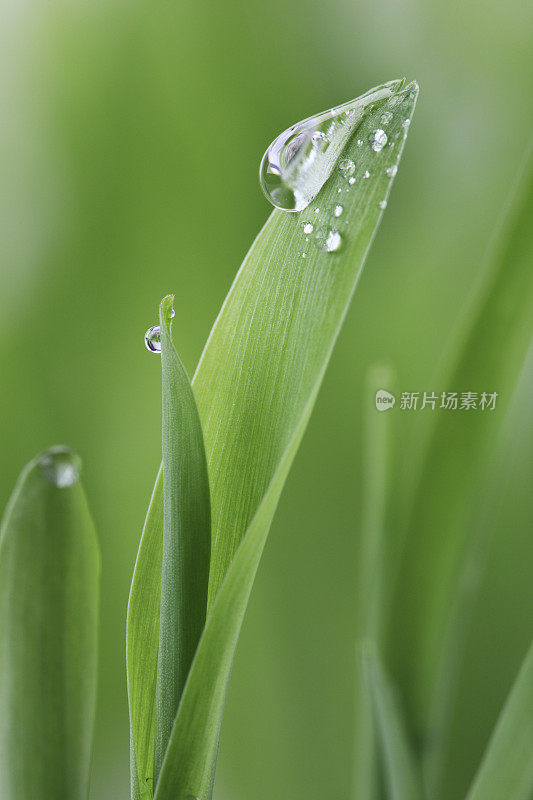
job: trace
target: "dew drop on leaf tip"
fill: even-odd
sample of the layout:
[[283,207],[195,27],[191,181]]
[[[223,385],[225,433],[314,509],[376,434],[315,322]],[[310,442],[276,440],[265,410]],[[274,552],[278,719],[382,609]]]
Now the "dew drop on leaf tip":
[[80,476],[81,468],[81,460],[70,448],[59,446],[50,449],[39,457],[39,465],[46,479],[60,489],[71,487],[77,482]]
[[160,325],[155,325],[150,327],[147,331],[145,335],[145,344],[148,350],[153,353],[161,353],[161,332]]
[[[363,118],[378,103],[389,100],[405,85],[403,79],[384,84],[349,102],[313,116],[293,125],[276,137],[264,154],[260,167],[260,183],[264,193],[271,204],[280,209],[291,212],[302,211],[311,203],[331,174],[337,163],[341,169],[341,158],[342,152]],[[376,151],[382,149],[387,140],[385,132],[381,130],[375,131],[372,146]],[[356,165],[345,170],[346,177],[351,176]],[[362,147],[362,140],[357,140],[357,145]],[[389,112],[383,112],[382,120]],[[352,164],[351,159],[342,160]]]

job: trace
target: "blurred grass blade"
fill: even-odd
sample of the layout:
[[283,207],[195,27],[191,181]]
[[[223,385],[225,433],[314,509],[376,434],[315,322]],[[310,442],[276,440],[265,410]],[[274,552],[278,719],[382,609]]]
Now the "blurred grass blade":
[[420,776],[415,763],[403,717],[403,712],[399,705],[395,689],[385,671],[374,646],[370,642],[363,651],[364,669],[372,699],[387,785],[389,800],[422,800],[423,796]]
[[391,416],[386,411],[379,411],[376,407],[376,393],[386,387],[392,388],[393,382],[391,370],[384,366],[374,366],[367,374],[364,411],[363,447],[364,471],[363,475],[361,541],[358,560],[358,616],[356,672],[356,680],[354,770],[354,799],[363,798],[371,800],[377,796],[377,780],[376,740],[374,726],[374,716],[363,670],[361,642],[371,642],[378,648],[381,640],[384,604],[384,584],[386,579],[387,559],[384,538],[387,506]]
[[[442,656],[443,636],[448,627],[452,597],[470,533],[473,511],[471,497],[483,473],[487,455],[497,439],[533,334],[533,229],[531,225],[533,210],[533,162],[531,151],[517,188],[513,192],[494,256],[483,271],[457,339],[439,388],[448,391],[498,392],[497,405],[495,411],[445,412],[428,415],[428,427],[414,443],[405,472],[411,482],[403,489],[407,504],[406,523],[407,539],[402,558],[392,620],[390,653],[418,734],[429,737],[436,747],[440,747],[440,720],[428,720],[432,688],[442,684],[434,679]],[[419,460],[412,455],[417,451],[423,455]],[[442,708],[450,704],[435,703]],[[410,462],[419,461],[418,468]]]
[[128,604],[126,647],[127,677],[130,718],[130,757],[131,797],[135,799],[153,797],[153,779],[156,693],[159,638],[159,623],[163,553],[163,479],[156,482],[144,526],[135,566]]
[[518,676],[504,707],[468,796],[467,800],[528,800],[533,796],[533,759],[532,755],[533,737],[533,644],[523,663]]
[[80,460],[69,448],[55,447],[38,456],[23,470],[5,513],[0,535],[0,793],[2,800],[87,800],[96,698],[98,589],[100,568],[99,552],[95,532],[79,477]]
[[[156,791],[157,800],[172,800],[189,794],[202,800],[210,799],[225,695],[235,646],[257,565],[285,477],[303,432],[380,217],[403,147],[418,92],[416,83],[406,87],[395,81],[390,90],[391,103],[379,102],[361,123],[356,134],[367,146],[358,146],[354,136],[342,156],[354,159],[353,182],[349,184],[346,172],[334,170],[310,208],[298,214],[274,212],[255,241],[231,289],[206,346],[193,383],[203,427],[210,474],[213,530],[207,623],[186,685]],[[331,253],[306,241],[304,225],[324,226],[338,203],[339,189],[343,194],[342,249]],[[369,145],[385,108],[392,113],[387,128],[390,145],[377,152]],[[160,504],[162,496],[156,492],[154,496]]]
[[172,341],[170,331],[173,296],[168,296],[162,302],[160,308],[163,413],[162,424],[164,523],[159,642],[155,720],[154,783],[158,776],[184,686],[206,619],[210,550],[210,505],[207,467],[201,426],[190,382]]
[[164,755],[185,682],[206,618],[210,547],[210,509],[207,467],[200,422],[190,383],[171,338],[172,296],[167,296],[160,305],[160,320],[163,397],[163,449],[162,488],[159,480],[150,505],[136,565],[128,612],[127,647],[132,746],[132,792],[134,797],[151,796]]

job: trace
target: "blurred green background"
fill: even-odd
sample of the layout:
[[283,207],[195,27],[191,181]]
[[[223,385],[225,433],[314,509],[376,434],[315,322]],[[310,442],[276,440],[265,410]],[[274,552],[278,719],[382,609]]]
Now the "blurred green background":
[[[160,363],[144,349],[143,336],[164,293],[176,292],[175,341],[192,374],[211,326],[245,252],[270,210],[257,185],[258,161],[274,136],[293,122],[354,97],[380,82],[405,75],[420,82],[421,94],[398,178],[310,425],[284,493],[253,594],[233,672],[222,739],[216,794],[220,800],[349,797],[353,724],[354,643],[358,532],[361,508],[363,381],[375,361],[393,365],[399,391],[439,391],[434,371],[476,277],[501,208],[526,147],[533,120],[532,91],[533,6],[522,1],[466,3],[455,0],[273,1],[267,6],[257,0],[157,2],[27,1],[4,5],[0,35],[0,175],[0,377],[0,502],[4,505],[22,466],[39,450],[58,442],[78,449],[103,552],[101,667],[92,795],[100,800],[128,797],[128,721],[124,657],[125,614],[129,585],[141,528],[160,457]],[[533,557],[532,439],[527,380],[522,395],[523,413],[507,448],[512,458],[469,645],[454,726],[453,769],[446,789],[450,798],[463,794],[532,632],[533,596],[527,566]],[[396,466],[420,414],[395,415]]]

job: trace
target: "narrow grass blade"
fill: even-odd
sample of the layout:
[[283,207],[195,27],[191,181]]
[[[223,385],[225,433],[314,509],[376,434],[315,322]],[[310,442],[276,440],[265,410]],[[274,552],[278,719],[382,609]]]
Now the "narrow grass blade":
[[210,501],[206,459],[201,426],[190,382],[172,341],[170,331],[173,296],[168,296],[162,302],[160,308],[161,351],[163,388],[162,426],[164,521],[159,640],[155,718],[154,777],[156,783],[186,680],[206,619],[210,550]]
[[407,505],[406,522],[407,538],[400,569],[392,622],[390,654],[394,654],[396,673],[403,687],[418,735],[427,737],[439,748],[440,722],[434,719],[428,724],[428,714],[438,664],[442,656],[443,632],[447,630],[452,597],[470,533],[472,514],[471,496],[482,473],[487,455],[497,439],[533,334],[533,230],[531,224],[533,209],[533,164],[531,153],[521,180],[513,195],[494,256],[483,271],[444,373],[439,389],[449,391],[498,392],[497,405],[495,411],[458,411],[431,414],[429,426],[416,441],[414,451],[423,454],[417,469],[412,452],[405,472],[416,477],[404,490]]
[[160,313],[161,351],[163,383],[163,454],[162,481],[158,481],[147,517],[136,565],[128,609],[127,650],[131,727],[132,797],[150,797],[161,765],[186,679],[206,618],[210,549],[210,509],[207,467],[200,422],[190,383],[171,338],[172,299],[170,295],[161,302]]
[[358,560],[358,616],[356,674],[354,773],[354,799],[362,798],[373,800],[377,795],[377,773],[376,742],[373,713],[363,669],[361,642],[371,642],[379,648],[382,631],[384,603],[384,584],[387,573],[387,558],[384,539],[386,519],[388,473],[391,418],[385,406],[381,412],[377,407],[377,393],[392,386],[391,370],[383,366],[376,366],[367,374],[363,438],[364,479],[362,495],[363,503],[360,550]]
[[497,724],[471,789],[466,800],[529,800],[533,793],[533,759],[532,754],[533,732],[533,646],[531,646]]
[[[380,217],[399,160],[418,93],[416,85],[404,87],[395,82],[390,91],[389,145],[376,152],[370,143],[383,115],[386,99],[365,116],[343,155],[354,160],[351,184],[345,171],[334,171],[310,208],[299,214],[273,213],[249,252],[212,331],[193,383],[203,427],[211,484],[213,530],[207,623],[184,691],[156,791],[157,800],[170,800],[187,795],[210,800],[225,695],[235,646],[257,566],[285,477],[303,432]],[[342,192],[342,249],[331,253],[306,241],[305,225],[321,226],[338,203]]]
[[364,668],[369,689],[371,694],[388,790],[389,800],[422,800],[423,796],[420,775],[411,748],[403,716],[395,690],[388,677],[373,645],[369,644],[365,649],[363,654]]
[[0,795],[3,800],[87,800],[95,708],[97,664],[97,626],[100,561],[95,532],[79,477],[80,461],[68,448],[56,447],[40,455],[23,470],[8,506],[0,531]]

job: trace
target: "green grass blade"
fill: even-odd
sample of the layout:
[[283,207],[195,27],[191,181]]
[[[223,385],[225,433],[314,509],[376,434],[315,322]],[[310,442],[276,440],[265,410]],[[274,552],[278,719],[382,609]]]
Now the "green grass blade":
[[79,477],[80,460],[68,448],[56,447],[38,456],[22,472],[3,519],[0,537],[0,795],[3,800],[87,800],[96,697],[97,653],[97,626],[100,560],[95,532]]
[[127,645],[131,729],[132,797],[150,797],[161,765],[185,682],[206,618],[210,547],[210,507],[207,468],[200,421],[190,383],[173,344],[170,331],[173,298],[169,296],[162,301],[160,309],[161,350],[163,385],[163,455],[162,480],[158,482],[150,505],[134,574],[128,612]]
[[[207,624],[186,685],[156,791],[157,800],[173,800],[189,794],[202,800],[210,799],[225,695],[235,646],[260,555],[289,466],[303,432],[380,217],[399,160],[418,93],[416,84],[400,90],[397,84],[393,88],[392,118],[387,125],[390,146],[374,153],[368,142],[379,125],[386,103],[377,104],[361,124],[344,154],[355,161],[354,183],[349,184],[346,175],[335,170],[310,208],[299,214],[273,213],[254,243],[238,275],[211,334],[193,382],[203,427],[210,475],[213,522],[212,553]],[[326,252],[305,241],[304,224],[320,225],[338,202],[342,192],[344,248],[338,252]],[[357,136],[366,146],[357,145]]]
[[[400,158],[419,88],[413,84],[394,95],[391,120],[386,126],[390,143],[380,152],[374,152],[369,143],[388,105],[380,102],[363,120],[343,154],[355,163],[352,184],[336,169],[310,207],[297,214],[274,212],[252,246],[212,331],[193,383],[204,429],[212,495],[213,533],[209,599],[211,605],[239,544],[264,496],[316,384],[322,377],[376,229]],[[315,246],[312,235],[307,242],[303,225],[312,224],[316,230],[335,223],[343,237],[343,249],[330,254]],[[333,210],[339,202],[343,207],[342,216],[334,223]]]
[[[273,516],[282,488],[303,433],[302,427],[285,454],[278,472],[237,552],[209,614],[205,629],[184,691],[155,796],[156,800],[170,800],[174,798],[197,798],[207,800],[212,794],[221,723],[230,671],[238,638],[252,586]],[[307,418],[310,414],[313,397],[308,407]]]
[[373,646],[369,644],[364,651],[363,658],[368,687],[371,694],[388,790],[389,800],[422,800],[423,796],[420,776],[412,752],[403,716],[395,690]]
[[530,156],[500,232],[496,254],[482,272],[480,283],[476,289],[439,388],[449,391],[499,392],[497,409],[492,412],[442,412],[429,415],[430,423],[413,450],[423,454],[418,469],[413,467],[412,450],[406,473],[417,477],[404,491],[407,502],[407,540],[402,559],[392,621],[390,653],[394,655],[396,673],[403,687],[418,735],[427,736],[439,748],[440,721],[428,722],[431,694],[442,653],[443,633],[447,631],[452,597],[470,533],[472,509],[471,497],[482,473],[487,454],[497,440],[533,334],[533,230],[531,224],[533,209],[533,164]]
[[161,351],[163,388],[163,404],[162,425],[164,520],[158,667],[155,714],[154,774],[156,783],[185,683],[206,619],[210,550],[210,501],[206,459],[201,426],[190,382],[172,341],[170,331],[173,297],[169,296],[162,301],[160,308]]
[[532,754],[533,732],[533,646],[531,646],[522,666],[496,726],[472,787],[467,796],[468,800],[529,800],[533,793],[533,761]]

